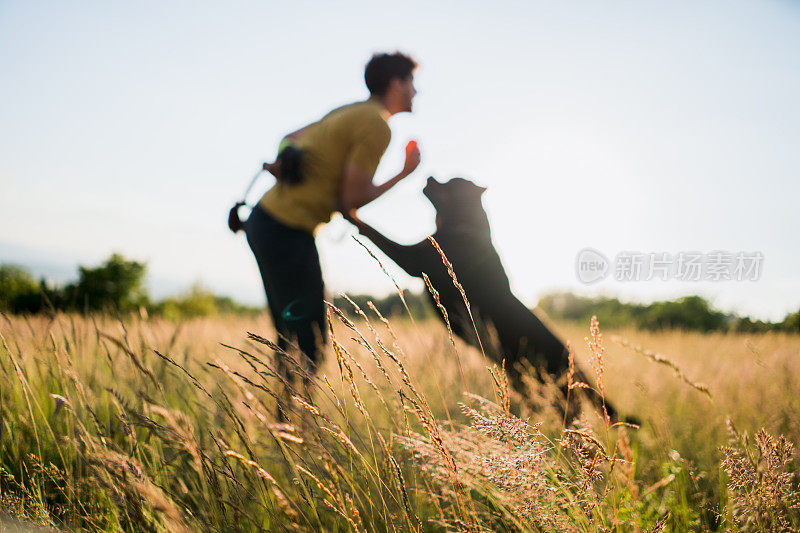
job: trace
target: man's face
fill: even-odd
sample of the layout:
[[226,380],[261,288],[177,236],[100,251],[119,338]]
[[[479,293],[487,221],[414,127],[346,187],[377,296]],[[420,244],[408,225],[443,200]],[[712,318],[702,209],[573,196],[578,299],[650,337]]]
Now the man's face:
[[404,79],[398,78],[393,79],[392,81],[397,97],[399,112],[412,112],[413,99],[417,92],[414,86],[414,80],[413,73]]

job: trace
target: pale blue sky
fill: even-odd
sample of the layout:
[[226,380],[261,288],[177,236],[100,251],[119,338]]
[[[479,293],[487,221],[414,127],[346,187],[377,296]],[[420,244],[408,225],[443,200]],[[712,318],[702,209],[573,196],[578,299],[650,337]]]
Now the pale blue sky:
[[[429,2],[321,4],[310,2],[1,2],[0,12],[0,242],[25,247],[66,261],[97,262],[114,250],[148,262],[152,276],[177,288],[199,281],[248,302],[264,302],[257,269],[243,238],[226,230],[227,211],[263,160],[272,158],[280,136],[339,105],[366,97],[362,67],[374,51],[401,49],[420,62],[414,114],[392,118],[393,139],[375,179],[382,181],[400,169],[405,141],[417,138],[424,160],[416,173],[362,212],[362,217],[401,242],[415,242],[433,230],[433,211],[419,192],[427,175],[469,177],[489,188],[484,203],[492,223],[494,240],[519,296],[532,305],[542,293],[558,288],[644,300],[700,293],[720,308],[777,320],[800,306],[797,200],[800,194],[800,7],[797,2]],[[578,251],[588,245],[612,257],[619,251],[761,251],[765,256],[762,280],[754,282],[696,283],[658,282],[579,284],[573,267]],[[353,232],[343,220],[334,220],[318,238],[328,290],[385,293],[393,286],[349,236]],[[250,199],[254,201],[271,183],[264,179]],[[392,268],[404,286],[420,286]]]

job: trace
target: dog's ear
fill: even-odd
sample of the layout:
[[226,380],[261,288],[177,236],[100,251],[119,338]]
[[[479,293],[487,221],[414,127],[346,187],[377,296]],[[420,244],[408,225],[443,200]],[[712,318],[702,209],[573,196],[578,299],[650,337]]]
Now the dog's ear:
[[488,189],[486,187],[480,186],[471,181],[468,181],[469,185],[471,186],[470,189],[474,195],[478,197],[482,197],[483,193]]

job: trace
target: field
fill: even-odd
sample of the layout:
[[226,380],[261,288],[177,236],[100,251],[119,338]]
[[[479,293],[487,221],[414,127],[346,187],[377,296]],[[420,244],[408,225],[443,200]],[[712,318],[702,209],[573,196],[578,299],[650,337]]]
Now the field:
[[[525,399],[507,389],[500,371],[490,372],[481,352],[451,339],[440,322],[393,318],[384,322],[369,309],[352,322],[332,310],[332,342],[317,376],[282,385],[274,371],[279,362],[264,338],[273,339],[269,318],[217,317],[177,323],[139,316],[0,316],[0,525],[51,530],[148,531],[684,531],[713,530],[784,531],[800,529],[794,444],[800,441],[800,337],[782,334],[743,335],[596,329],[586,325],[554,324],[555,330],[572,344],[576,364],[590,376],[594,393],[574,383],[567,400],[554,385],[532,379]],[[562,407],[587,393],[603,395],[642,427],[614,423],[589,411],[565,426]],[[286,420],[278,419],[276,402],[284,404]]]

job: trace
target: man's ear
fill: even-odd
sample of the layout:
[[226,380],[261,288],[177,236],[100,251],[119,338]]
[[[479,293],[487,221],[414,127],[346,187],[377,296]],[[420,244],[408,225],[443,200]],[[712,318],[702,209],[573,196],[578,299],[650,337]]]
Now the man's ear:
[[388,90],[389,89],[399,90],[404,82],[403,82],[402,78],[395,76],[395,77],[390,78]]

